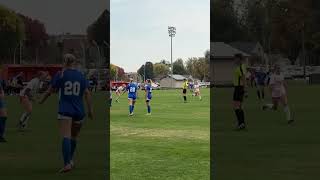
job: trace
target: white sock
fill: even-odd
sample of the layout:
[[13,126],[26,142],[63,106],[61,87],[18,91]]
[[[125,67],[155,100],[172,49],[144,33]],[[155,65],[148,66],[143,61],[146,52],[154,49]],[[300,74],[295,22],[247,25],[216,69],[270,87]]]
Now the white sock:
[[292,120],[291,117],[291,113],[290,109],[288,105],[287,104],[284,108],[284,112],[286,113],[286,117],[288,121],[291,120]]
[[265,107],[268,109],[273,109],[273,104],[265,104]]
[[24,126],[26,126],[31,114],[32,113],[24,112],[21,117],[20,120],[21,124]]

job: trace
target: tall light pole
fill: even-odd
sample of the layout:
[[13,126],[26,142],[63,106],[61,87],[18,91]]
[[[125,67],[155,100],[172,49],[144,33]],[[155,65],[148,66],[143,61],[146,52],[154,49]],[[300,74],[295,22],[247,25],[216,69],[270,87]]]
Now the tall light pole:
[[21,63],[21,56],[22,58],[21,54],[22,50],[21,49],[21,43],[22,45],[21,39],[18,44],[16,46],[14,50],[13,64],[16,64],[16,52],[18,48],[20,48],[19,52],[20,54],[19,55],[20,57],[19,58]]
[[306,60],[305,45],[305,30],[304,32],[305,28],[304,30],[305,26],[305,23],[303,22],[301,31],[302,35],[302,51],[303,67],[303,75],[305,80],[306,78]]
[[[96,65],[96,68],[98,72],[98,89],[100,89],[100,81],[101,79],[100,74],[101,68],[100,70],[101,66],[101,55],[100,48],[96,41],[94,40],[92,40],[94,46],[96,46],[98,53],[97,53],[99,57],[98,58],[98,62]],[[98,63],[98,67],[97,66]]]
[[144,65],[144,82],[142,83],[145,83],[146,79],[146,62]]
[[172,41],[173,37],[175,37],[176,32],[176,28],[172,26],[168,26],[168,32],[171,39],[171,88],[173,88],[173,69],[172,54]]

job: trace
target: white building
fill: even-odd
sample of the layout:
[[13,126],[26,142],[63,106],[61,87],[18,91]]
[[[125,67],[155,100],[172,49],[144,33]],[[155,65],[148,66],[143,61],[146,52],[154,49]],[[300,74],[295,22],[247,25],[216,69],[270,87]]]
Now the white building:
[[211,42],[211,57],[210,70],[212,74],[211,77],[211,82],[215,85],[232,85],[233,77],[233,71],[235,66],[234,61],[234,55],[239,53],[243,55],[246,59],[246,65],[248,60],[249,55],[225,43],[221,42]]
[[160,87],[165,88],[182,88],[182,87],[185,77],[181,75],[169,75],[166,77],[161,79],[160,82]]

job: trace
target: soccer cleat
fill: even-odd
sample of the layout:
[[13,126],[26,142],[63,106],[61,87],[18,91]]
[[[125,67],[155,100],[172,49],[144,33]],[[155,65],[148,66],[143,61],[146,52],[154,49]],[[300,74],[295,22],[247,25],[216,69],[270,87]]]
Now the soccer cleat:
[[288,121],[288,124],[292,124],[294,121],[294,119],[292,119]]
[[73,169],[75,166],[75,164],[73,160],[72,161],[71,159],[70,164]]
[[239,125],[236,129],[238,131],[245,130],[246,128],[245,124],[243,123]]
[[150,113],[145,114],[148,116],[149,116],[152,114]]
[[131,113],[130,112],[129,116],[133,116],[135,114]]
[[72,170],[72,166],[73,165],[69,164],[67,165],[60,170],[59,173],[66,173],[71,171]]
[[18,127],[18,131],[23,132],[27,129],[26,124],[22,124],[21,121]]
[[0,138],[0,143],[6,143],[7,142],[5,138],[1,137]]
[[262,111],[263,109],[264,111],[267,110],[267,106],[265,105],[263,105],[262,107]]

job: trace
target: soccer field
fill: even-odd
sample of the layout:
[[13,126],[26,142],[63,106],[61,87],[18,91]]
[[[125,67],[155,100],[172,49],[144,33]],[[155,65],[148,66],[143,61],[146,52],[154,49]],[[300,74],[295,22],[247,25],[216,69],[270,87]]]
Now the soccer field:
[[210,131],[210,97],[208,89],[202,89],[203,99],[202,102],[188,94],[189,102],[184,104],[180,90],[153,90],[152,111],[152,116],[145,116],[147,110],[144,100],[144,92],[140,91],[133,117],[128,117],[128,106],[126,94],[120,99],[120,103],[113,103],[111,110],[111,179],[118,180],[149,180],[153,179],[166,180],[205,180],[209,179],[210,147],[209,139]]
[[57,96],[50,97],[47,102],[43,105],[34,104],[34,109],[33,114],[30,120],[30,130],[23,133],[17,131],[16,124],[22,111],[20,106],[18,97],[11,96],[6,98],[9,116],[6,136],[8,143],[0,144],[0,180],[36,180],[40,179],[47,180],[65,180],[63,179],[74,180],[103,179],[107,172],[105,168],[107,164],[106,159],[106,149],[107,145],[106,136],[106,93],[93,94],[93,99],[96,117],[94,120],[86,120],[80,136],[75,157],[76,168],[71,172],[66,174],[59,174],[58,171],[63,165],[61,150],[61,139],[58,132],[57,113]]
[[[320,86],[299,84],[301,85],[291,85],[288,90],[289,96],[289,102],[296,121],[293,125],[287,125],[282,108],[279,108],[278,112],[262,111],[257,101],[256,93],[252,88],[249,92],[249,97],[245,101],[245,108],[246,118],[248,125],[248,131],[238,132],[233,131],[236,121],[232,107],[232,98],[233,90],[230,88],[217,88],[213,90],[214,108],[213,114],[214,120],[214,132],[215,136],[213,149],[215,166],[214,179],[239,180],[281,180],[288,179],[292,180],[313,179],[320,176],[319,170],[320,166],[320,137],[319,128],[320,126],[318,101]],[[269,95],[266,100],[270,102]]]

